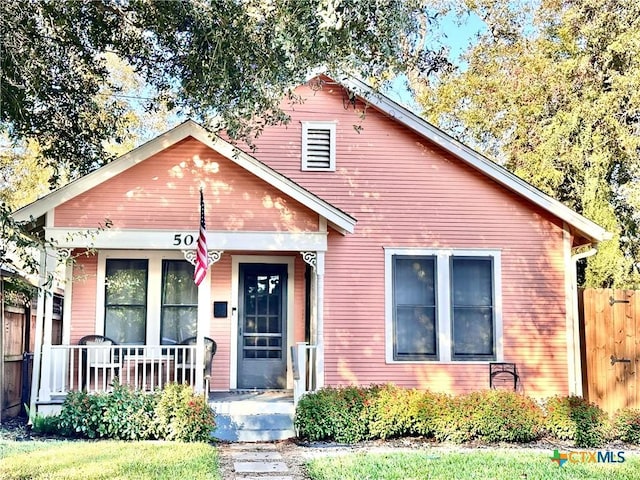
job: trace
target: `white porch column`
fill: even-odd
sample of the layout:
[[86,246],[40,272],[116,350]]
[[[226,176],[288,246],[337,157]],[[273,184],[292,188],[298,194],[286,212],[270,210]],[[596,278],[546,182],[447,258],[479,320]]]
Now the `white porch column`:
[[324,319],[323,315],[324,293],[324,280],[325,258],[325,252],[318,250],[316,262],[316,314],[317,318],[316,325],[316,341],[317,349],[316,353],[317,383],[316,387],[319,389],[323,387],[325,382],[324,361]]
[[[53,292],[47,287],[52,281],[52,276],[57,263],[56,257],[50,249],[46,249],[41,252],[39,291],[38,292],[34,364],[33,378],[38,380],[33,385],[39,384],[38,399],[41,402],[50,401],[51,361],[52,324],[53,316]],[[40,371],[35,372],[38,366]],[[32,391],[32,400],[34,396]]]
[[[209,332],[209,323],[212,315],[211,294],[211,273],[208,271],[205,277],[198,287],[198,305],[196,343],[196,365],[205,365],[205,353],[204,338]],[[204,392],[204,367],[196,369],[194,390],[198,393]],[[208,266],[211,271],[211,266],[221,258],[223,251],[208,251]],[[196,254],[194,250],[187,250],[182,252],[186,260],[195,265]]]
[[324,385],[324,337],[323,314],[324,292],[324,281],[325,251],[318,251],[316,252],[301,252],[304,261],[312,267],[313,274],[311,280],[310,297],[310,336],[311,344],[316,346],[316,388],[322,388]]
[[[208,273],[198,287],[198,303],[196,353],[196,365],[205,365],[205,355],[204,338],[208,332],[209,321],[211,316],[211,277],[208,271]],[[204,392],[204,369],[198,368],[196,372],[194,390],[198,393]]]

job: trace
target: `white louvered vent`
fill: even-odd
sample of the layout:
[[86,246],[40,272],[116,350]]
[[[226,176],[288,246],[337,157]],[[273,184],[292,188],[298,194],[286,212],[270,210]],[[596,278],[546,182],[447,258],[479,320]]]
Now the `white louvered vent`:
[[302,170],[327,171],[335,171],[335,123],[321,122],[302,122],[303,127],[302,132],[303,136],[302,141]]

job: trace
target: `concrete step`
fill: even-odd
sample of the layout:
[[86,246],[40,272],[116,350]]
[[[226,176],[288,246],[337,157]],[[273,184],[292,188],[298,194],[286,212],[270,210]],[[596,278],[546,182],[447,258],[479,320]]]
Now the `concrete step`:
[[210,398],[210,406],[216,413],[216,421],[217,427],[212,436],[220,440],[235,442],[246,442],[275,441],[295,437],[295,432],[293,424],[294,412],[293,400],[290,395],[279,393],[267,392],[261,393],[251,392],[242,394],[235,393]]

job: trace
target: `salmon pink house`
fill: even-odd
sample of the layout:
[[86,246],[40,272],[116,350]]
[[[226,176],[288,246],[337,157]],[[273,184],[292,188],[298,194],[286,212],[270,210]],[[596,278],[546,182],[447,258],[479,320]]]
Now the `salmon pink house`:
[[[114,380],[151,390],[175,379],[212,392],[283,390],[299,394],[328,385],[387,383],[454,393],[490,388],[490,365],[497,363],[516,369],[515,388],[535,397],[582,392],[575,270],[577,260],[591,254],[607,232],[356,79],[319,76],[296,89],[305,102],[285,107],[292,118],[288,125],[267,127],[251,150],[232,143],[189,120],[105,166],[15,212],[17,220],[33,219],[35,227],[54,243],[42,262],[43,277],[56,267],[55,256],[66,265],[62,345],[51,343],[52,298],[43,294],[39,303],[32,401],[42,412],[74,389],[107,390]],[[193,281],[195,251],[200,224],[200,188],[203,193],[208,255],[208,273],[198,287]]]

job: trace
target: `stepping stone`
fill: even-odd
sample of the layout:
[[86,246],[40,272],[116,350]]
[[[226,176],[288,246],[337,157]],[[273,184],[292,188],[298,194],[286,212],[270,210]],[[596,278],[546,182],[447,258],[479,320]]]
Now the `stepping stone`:
[[239,451],[243,451],[247,450],[251,451],[272,450],[276,450],[276,445],[268,443],[239,443],[237,444],[231,444],[229,447],[230,450]]
[[269,475],[271,476],[236,476],[235,479],[238,480],[293,480],[293,476],[275,476]]
[[289,467],[283,462],[266,462],[256,461],[254,462],[234,462],[234,471],[237,473],[266,473],[287,472]]
[[239,451],[231,453],[233,458],[238,461],[255,461],[276,460],[280,460],[284,457],[278,452],[272,451],[261,451],[247,452]]

